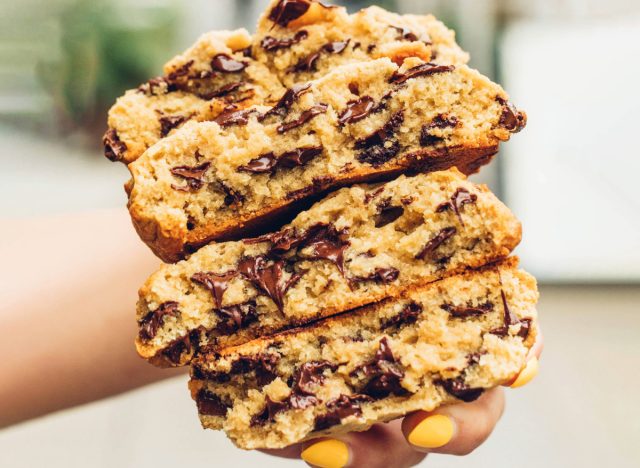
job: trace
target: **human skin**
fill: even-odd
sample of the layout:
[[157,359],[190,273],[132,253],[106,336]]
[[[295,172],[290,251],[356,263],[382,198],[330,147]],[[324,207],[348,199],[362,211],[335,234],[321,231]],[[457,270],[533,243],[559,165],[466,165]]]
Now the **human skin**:
[[[4,267],[0,273],[0,357],[0,428],[127,391],[183,373],[181,369],[157,369],[138,357],[132,343],[137,329],[134,317],[137,288],[160,263],[138,239],[124,210],[109,210],[87,213],[29,219],[0,219],[0,255]],[[430,413],[419,412],[390,423],[377,425],[365,432],[349,434],[340,438],[348,453],[348,466],[387,467],[414,466],[430,452],[458,454],[469,453],[483,442],[494,428],[504,409],[504,393],[501,388],[486,392],[477,402],[447,406]],[[411,433],[424,419],[435,414],[444,415],[451,419],[452,434],[449,442],[437,448],[426,448],[408,443]],[[303,451],[318,442],[312,441],[267,454],[298,459]],[[538,342],[530,357],[539,356],[542,346]]]

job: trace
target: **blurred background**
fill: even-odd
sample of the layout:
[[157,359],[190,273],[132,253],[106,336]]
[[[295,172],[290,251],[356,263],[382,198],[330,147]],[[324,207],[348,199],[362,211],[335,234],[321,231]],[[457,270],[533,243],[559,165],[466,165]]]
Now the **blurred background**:
[[[523,263],[542,282],[540,311],[547,341],[541,374],[532,385],[509,395],[507,413],[492,439],[466,459],[430,456],[424,466],[455,467],[568,467],[640,467],[640,407],[636,399],[640,382],[640,195],[637,179],[640,157],[637,141],[640,101],[640,1],[631,0],[389,0],[338,2],[354,10],[374,3],[399,12],[433,13],[456,31],[462,47],[471,52],[471,65],[503,85],[530,117],[526,130],[501,148],[501,155],[475,179],[488,183],[524,222],[524,239],[517,252]],[[122,185],[128,179],[126,168],[103,158],[100,138],[106,127],[106,110],[121,93],[160,73],[162,64],[209,29],[252,28],[267,0],[0,0],[0,217],[6,219],[123,207],[126,201]],[[221,434],[201,431],[182,377],[0,432],[0,467],[95,467],[229,466],[293,466],[296,462],[276,460],[265,455],[237,451]]]

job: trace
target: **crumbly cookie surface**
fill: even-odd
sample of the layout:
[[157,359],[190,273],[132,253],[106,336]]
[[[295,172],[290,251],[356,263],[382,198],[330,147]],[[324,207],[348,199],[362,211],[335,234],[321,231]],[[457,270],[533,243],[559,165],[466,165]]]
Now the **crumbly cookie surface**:
[[173,265],[165,265],[147,281],[140,291],[138,314],[140,331],[136,344],[141,355],[158,365],[171,366],[186,364],[201,347],[224,347],[377,301],[415,285],[435,280],[468,267],[478,267],[509,255],[520,241],[520,224],[510,212],[486,187],[472,184],[459,171],[451,170],[409,177],[403,176],[385,184],[355,186],[338,191],[297,216],[292,223],[276,233],[236,242],[215,243],[202,248],[188,259]]
[[501,142],[524,126],[525,116],[510,105],[506,94],[500,87],[467,66],[443,66],[426,63],[414,58],[406,59],[401,68],[385,58],[343,66],[315,81],[292,87],[273,107],[259,106],[223,113],[213,122],[191,122],[155,145],[130,166],[132,181],[129,206],[133,221],[142,239],[165,261],[175,261],[212,240],[237,238],[279,213],[291,209],[294,202],[342,185],[390,177],[408,171],[422,172],[445,169],[454,166],[466,173],[474,172],[491,159]]
[[305,13],[295,21],[284,23],[282,14],[276,23],[271,18],[281,1],[272,1],[259,23],[257,36],[251,37],[246,30],[212,32],[205,34],[188,50],[165,64],[163,76],[155,78],[122,96],[109,112],[109,130],[104,137],[105,153],[110,159],[129,163],[135,160],[148,148],[189,121],[211,121],[227,109],[246,109],[249,105],[275,102],[286,87],[321,76],[339,65],[388,56],[400,64],[404,58],[413,56],[443,64],[467,63],[468,57],[456,44],[454,34],[432,16],[395,15],[374,6],[349,16],[343,7],[324,8],[316,1],[304,0]]
[[237,446],[248,449],[283,447],[311,438],[367,429],[373,424],[399,417],[416,410],[431,410],[440,405],[461,400],[472,401],[485,390],[509,382],[524,367],[527,355],[537,336],[536,310],[537,292],[535,279],[517,268],[517,261],[512,258],[505,262],[410,290],[401,296],[299,329],[201,356],[193,363],[190,386],[204,427],[224,430]]

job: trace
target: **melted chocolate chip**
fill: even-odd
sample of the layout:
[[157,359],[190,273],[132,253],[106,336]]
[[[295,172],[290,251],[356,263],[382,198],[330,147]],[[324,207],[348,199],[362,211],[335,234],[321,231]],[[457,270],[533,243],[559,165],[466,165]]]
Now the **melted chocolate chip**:
[[236,91],[244,85],[246,82],[240,81],[238,82],[233,82],[211,91],[198,91],[196,94],[201,98],[205,100],[209,100],[215,98],[225,96],[232,93]]
[[284,263],[281,259],[270,263],[265,256],[259,256],[246,258],[240,261],[238,265],[238,271],[250,281],[251,281],[258,290],[272,299],[280,311],[283,312],[284,299],[284,295],[289,288],[296,284],[307,271],[302,271],[291,275],[287,280],[283,280]]
[[408,324],[415,323],[418,317],[423,310],[422,305],[412,301],[405,305],[401,311],[396,315],[383,322],[381,326],[382,328],[399,327]]
[[259,173],[263,173],[274,172],[278,166],[291,168],[304,165],[316,156],[322,153],[324,147],[319,146],[315,147],[304,147],[298,148],[292,151],[286,152],[277,157],[271,152],[262,155],[252,160],[246,165],[240,167],[237,169],[244,172]]
[[367,204],[381,193],[383,192],[385,187],[384,188],[384,185],[372,191],[367,193],[364,198],[364,203]]
[[309,91],[312,84],[306,83],[304,84],[296,84],[286,91],[276,105],[265,114],[265,117],[272,115],[277,115],[284,118],[293,104],[301,95]]
[[380,228],[385,226],[396,221],[399,217],[403,215],[405,209],[400,206],[391,206],[391,200],[392,199],[388,198],[382,201],[378,206],[378,216],[377,214],[374,221],[376,228]]
[[400,127],[404,120],[404,112],[401,110],[392,115],[388,122],[379,129],[370,135],[362,139],[356,141],[355,148],[364,150],[357,155],[357,160],[362,163],[368,163],[375,167],[380,166],[395,156],[400,150],[400,144],[396,141],[389,141]]
[[489,333],[503,337],[507,336],[509,333],[509,327],[516,324],[520,323],[518,317],[510,311],[504,290],[501,290],[501,296],[503,307],[503,324],[501,327],[491,330]]
[[186,62],[182,65],[168,74],[165,78],[168,82],[173,82],[184,76],[188,75],[189,72],[194,62],[193,59]]
[[201,415],[220,416],[225,416],[229,407],[219,397],[208,390],[202,389],[196,394],[196,402],[198,411]]
[[336,41],[327,43],[323,46],[323,50],[329,53],[335,54],[339,54],[343,52],[347,47],[350,42],[350,39],[343,41]]
[[103,137],[104,153],[106,157],[110,160],[115,162],[123,159],[124,155],[127,150],[127,145],[119,139],[119,137],[115,129],[109,128],[106,132]]
[[292,67],[291,71],[296,72],[310,72],[316,70],[316,63],[320,56],[320,52],[314,52],[303,57]]
[[235,73],[240,72],[246,68],[247,64],[243,62],[238,61],[226,54],[216,54],[211,61],[211,66],[213,70],[225,73]]
[[217,307],[221,307],[224,293],[228,287],[230,282],[239,274],[235,271],[229,271],[221,274],[212,272],[198,272],[191,276],[191,280],[203,286],[210,291]]
[[270,52],[289,48],[293,45],[300,42],[308,37],[308,32],[305,30],[299,30],[293,37],[289,38],[283,38],[279,39],[271,36],[266,36],[261,40],[261,45],[265,50]]
[[362,375],[366,377],[371,377],[360,392],[374,398],[383,398],[393,393],[398,396],[406,394],[406,390],[401,385],[401,380],[405,374],[395,359],[389,346],[387,336],[380,340],[378,349],[372,361],[355,369],[350,375]]
[[345,110],[340,113],[338,121],[341,125],[354,123],[367,117],[374,108],[374,101],[372,97],[368,96],[364,96],[356,100],[349,101]]
[[350,82],[352,83],[349,83],[348,88],[351,93],[358,96],[360,95],[360,92],[358,83],[354,82]]
[[389,268],[375,268],[374,272],[367,276],[361,277],[355,277],[350,279],[351,283],[356,283],[370,281],[387,284],[397,280],[399,274],[399,270],[390,266]]
[[259,386],[263,386],[273,381],[276,377],[276,367],[279,360],[279,355],[268,353],[261,353],[255,356],[242,356],[232,364],[230,374],[246,374],[249,372],[255,372],[256,381]]
[[532,319],[528,318],[527,318],[520,320],[521,327],[517,335],[518,336],[524,340],[528,338],[530,332]]
[[317,115],[325,113],[327,111],[328,105],[320,103],[302,112],[298,118],[292,121],[284,123],[277,128],[278,133],[282,134],[290,130],[298,127],[304,124],[312,119]]
[[457,232],[456,228],[452,227],[448,227],[443,229],[433,238],[432,238],[418,254],[415,258],[424,260],[429,256],[445,242],[450,238]]
[[169,343],[160,353],[167,361],[174,365],[179,365],[184,354],[190,354],[199,348],[201,334],[206,330],[201,326],[196,329],[181,337],[177,338]]
[[323,384],[325,378],[324,371],[329,370],[335,372],[337,365],[332,364],[325,360],[320,361],[311,361],[303,363],[295,373],[293,391],[301,394],[314,395],[313,390],[313,385]]
[[454,379],[440,380],[433,382],[441,386],[450,394],[460,400],[467,402],[473,402],[481,396],[485,389],[481,388],[472,388],[467,385],[462,377],[459,377]]
[[255,301],[250,301],[243,303],[225,307],[223,308],[214,309],[214,312],[220,320],[216,326],[216,331],[226,335],[234,333],[238,330],[245,327],[258,320]]
[[304,15],[310,7],[310,2],[307,0],[282,0],[270,11],[268,18],[273,22],[283,27],[287,27],[290,22]]
[[310,248],[310,253],[304,258],[313,259],[324,259],[333,262],[343,276],[345,275],[344,258],[344,252],[350,244],[348,240],[346,230],[337,231],[333,225],[326,225],[320,224],[310,228],[307,233],[307,238],[303,245]]
[[151,96],[156,95],[160,95],[177,90],[175,86],[169,83],[166,77],[156,77],[149,80],[141,85],[137,88],[137,92],[149,95]]
[[463,319],[470,317],[479,316],[483,315],[493,310],[494,306],[493,303],[487,301],[487,302],[474,306],[470,304],[464,305],[456,305],[448,303],[445,303],[440,306],[441,308],[449,313],[451,317]]
[[259,237],[248,239],[244,239],[244,243],[249,244],[253,244],[265,242],[272,242],[270,253],[282,254],[296,247],[306,239],[306,234],[298,235],[296,228],[287,228],[275,233],[266,234]]
[[366,395],[357,394],[351,395],[342,394],[334,399],[330,400],[326,403],[327,413],[317,416],[315,419],[314,431],[323,430],[338,424],[345,418],[349,416],[359,416],[362,415],[361,404],[367,402],[373,402],[372,398]]
[[234,107],[225,110],[213,120],[222,127],[227,127],[235,125],[242,126],[247,125],[250,115],[257,112],[255,109],[246,109],[238,110]]
[[287,193],[285,197],[287,199],[294,199],[317,193],[330,186],[335,179],[330,176],[317,176],[312,178],[312,185],[305,187],[301,189],[292,191]]
[[206,162],[197,166],[179,166],[175,167],[170,170],[171,174],[186,181],[186,186],[181,186],[172,185],[170,186],[176,190],[187,191],[198,191],[205,183],[204,177],[210,166],[210,162]]
[[158,118],[161,126],[160,133],[161,137],[165,137],[170,131],[179,126],[187,120],[188,120],[190,116],[175,115],[171,116],[165,116]]
[[245,197],[241,193],[231,188],[221,181],[218,181],[221,189],[225,193],[224,202],[226,206],[233,206],[238,205],[245,201]]
[[526,118],[526,114],[517,110],[513,104],[506,100],[500,97],[496,97],[496,99],[503,107],[499,122],[499,125],[513,133],[519,133],[526,125],[527,120]]
[[461,223],[464,227],[464,224],[461,215],[462,208],[467,204],[474,204],[477,200],[477,195],[469,192],[467,189],[460,187],[454,193],[447,202],[441,204],[436,208],[436,212],[440,213],[449,209],[453,210]]
[[159,329],[164,323],[166,317],[177,317],[179,313],[178,307],[178,303],[173,301],[169,301],[161,304],[157,309],[146,314],[139,322],[140,327],[138,336],[142,340],[148,341],[155,337]]
[[263,411],[253,416],[250,422],[250,426],[263,425],[269,422],[274,422],[277,414],[289,408],[289,402],[286,400],[281,402],[272,400],[267,394],[265,401],[265,407]]
[[398,31],[398,39],[412,41],[419,41],[418,36],[409,29],[405,27],[399,27],[392,25],[390,26],[397,31]]
[[443,129],[449,127],[457,127],[459,120],[454,116],[450,117],[444,114],[441,114],[437,116],[427,125],[422,126],[420,136],[420,143],[422,147],[434,145],[444,140],[444,138],[437,136],[431,134],[431,130],[435,128]]
[[437,65],[430,63],[424,63],[412,68],[411,68],[403,73],[395,72],[388,82],[398,84],[404,83],[408,80],[422,76],[431,76],[431,75],[453,71],[456,68],[452,65]]

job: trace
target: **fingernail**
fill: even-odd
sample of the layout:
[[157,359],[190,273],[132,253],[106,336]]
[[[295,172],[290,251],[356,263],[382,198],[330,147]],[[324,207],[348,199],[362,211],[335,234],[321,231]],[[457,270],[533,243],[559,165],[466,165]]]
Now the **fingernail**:
[[528,361],[524,369],[520,373],[514,382],[509,386],[512,388],[516,388],[521,387],[525,385],[535,378],[538,373],[539,369],[539,363],[537,358],[534,357]]
[[421,421],[411,432],[408,437],[409,442],[413,445],[424,448],[437,448],[446,445],[453,437],[455,429],[454,423],[452,419],[445,415],[437,414],[428,417]]
[[349,450],[347,444],[342,441],[334,439],[325,439],[314,444],[304,449],[301,454],[301,458],[308,464],[322,468],[341,468],[346,466],[349,460]]

